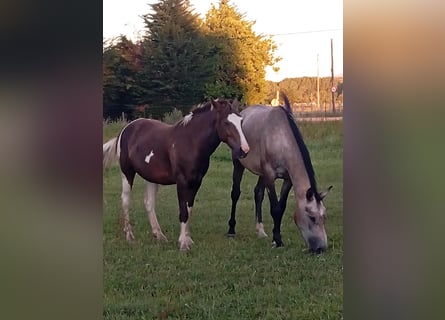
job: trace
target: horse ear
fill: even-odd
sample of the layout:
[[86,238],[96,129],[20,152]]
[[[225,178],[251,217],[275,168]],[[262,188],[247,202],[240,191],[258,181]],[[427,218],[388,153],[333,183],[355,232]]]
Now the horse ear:
[[234,101],[233,99],[232,105],[231,103],[233,109],[236,111],[240,110],[239,109],[239,102],[237,98],[235,97]]
[[321,199],[325,198],[326,196],[330,191],[333,187],[332,185],[328,187],[326,191],[323,191],[319,193]]
[[306,193],[306,198],[309,202],[310,201],[313,199],[314,193],[312,189],[313,188],[309,188]]

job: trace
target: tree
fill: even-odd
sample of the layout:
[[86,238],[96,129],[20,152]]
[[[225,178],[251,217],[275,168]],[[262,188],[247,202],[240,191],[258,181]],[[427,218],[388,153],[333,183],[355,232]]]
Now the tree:
[[[315,103],[317,93],[316,85],[317,77],[300,77],[298,78],[287,78],[281,81],[278,86],[276,82],[268,81],[267,90],[267,96],[268,104],[275,97],[276,93],[277,87],[287,95],[291,103]],[[330,77],[322,77],[320,80],[320,99],[321,103],[330,101],[331,97],[331,83]],[[343,104],[343,99],[342,95],[343,89],[343,82],[339,82],[337,86],[337,90],[336,103]]]
[[271,38],[260,35],[256,35],[252,29],[255,22],[250,22],[245,20],[243,15],[238,12],[236,7],[229,5],[228,0],[220,0],[217,7],[212,5],[206,16],[205,23],[208,33],[212,34],[217,41],[213,44],[217,52],[217,62],[215,71],[217,79],[214,83],[209,84],[207,88],[209,93],[216,96],[227,96],[231,97],[236,96],[248,104],[259,103],[266,102],[267,92],[267,86],[265,78],[266,70],[266,66],[273,66],[281,59],[274,57],[277,46]]
[[160,0],[159,2],[151,5],[153,11],[143,16],[146,30],[146,34],[143,40],[142,69],[139,75],[140,86],[144,88],[141,98],[141,104],[145,104],[162,107],[163,113],[171,111],[175,107],[183,111],[195,104],[202,102],[205,96],[206,84],[213,79],[213,62],[211,49],[207,38],[202,32],[199,27],[201,20],[193,11],[188,0]]
[[336,89],[337,95],[337,99],[341,94],[342,96],[343,90],[343,82],[339,82],[337,86],[337,91]]
[[124,36],[119,36],[116,40],[104,44],[103,59],[103,114],[104,118],[118,118],[123,111],[130,118],[131,118],[138,100],[140,89],[136,82],[137,74],[140,69],[140,46],[135,44]]

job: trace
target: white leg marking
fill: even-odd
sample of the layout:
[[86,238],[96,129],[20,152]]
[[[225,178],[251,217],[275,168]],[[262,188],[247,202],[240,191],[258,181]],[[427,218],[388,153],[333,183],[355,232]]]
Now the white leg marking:
[[192,244],[194,243],[190,236],[190,233],[189,224],[192,212],[193,207],[189,207],[187,202],[186,204],[187,206],[188,218],[186,223],[181,223],[181,230],[180,235],[178,240],[180,245],[180,250],[184,251],[190,249]]
[[259,238],[264,238],[268,236],[265,232],[264,229],[263,223],[258,223],[257,221],[256,226],[256,230]]
[[181,251],[190,250],[192,244],[194,243],[189,234],[190,234],[189,229],[188,222],[190,221],[188,221],[185,223],[181,222],[180,227],[181,229],[179,239],[178,239]]
[[241,141],[241,147],[244,152],[247,153],[249,152],[250,148],[245,137],[241,127],[241,123],[242,117],[239,116],[233,113],[232,113],[226,118],[232,123],[233,123],[237,130],[239,134]]
[[132,227],[130,223],[129,212],[131,204],[131,187],[127,179],[124,174],[121,174],[122,180],[122,192],[121,196],[122,200],[122,204],[124,220],[124,231],[126,235],[126,239],[130,242],[134,240],[134,236],[132,231]]
[[148,165],[149,164],[151,157],[155,156],[154,155],[154,153],[152,149],[150,153],[151,154],[149,154],[145,157],[145,161]]
[[158,222],[155,210],[156,199],[156,195],[158,190],[158,185],[150,182],[146,182],[146,191],[144,197],[144,201],[145,207],[147,211],[149,221],[152,229],[152,233],[154,237],[158,240],[162,242],[166,242],[168,241],[165,235],[163,234]]

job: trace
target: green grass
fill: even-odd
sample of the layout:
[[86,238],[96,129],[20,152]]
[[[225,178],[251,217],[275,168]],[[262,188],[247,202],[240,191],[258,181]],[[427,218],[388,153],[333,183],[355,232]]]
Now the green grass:
[[[327,253],[319,255],[306,254],[304,243],[291,217],[296,202],[292,191],[289,196],[288,204],[282,225],[282,235],[285,247],[277,249],[271,247],[272,220],[269,213],[267,196],[263,204],[265,230],[270,236],[265,239],[258,239],[255,233],[253,190],[257,177],[246,171],[241,186],[242,194],[238,203],[237,220],[237,237],[226,238],[230,213],[231,165],[229,148],[222,143],[212,157],[210,168],[197,195],[191,221],[191,234],[195,244],[190,252],[180,252],[178,248],[179,225],[176,192],[175,186],[161,186],[158,193],[156,209],[160,225],[169,240],[167,244],[159,244],[151,237],[151,230],[143,204],[144,182],[138,177],[134,186],[131,216],[136,240],[133,244],[127,244],[122,230],[120,197],[121,183],[118,166],[104,172],[103,204],[104,208],[104,231],[103,235],[104,257],[104,319],[341,319],[343,312],[343,280],[342,173],[342,122],[301,123],[300,127],[311,155],[320,190],[332,184],[334,188],[325,200],[329,216],[326,224],[329,246]],[[114,136],[125,123],[113,124],[104,124],[104,141]]]

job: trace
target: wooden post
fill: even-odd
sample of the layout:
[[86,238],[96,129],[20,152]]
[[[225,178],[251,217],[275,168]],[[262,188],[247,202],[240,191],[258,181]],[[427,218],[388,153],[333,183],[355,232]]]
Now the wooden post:
[[319,54],[317,54],[317,107],[319,111],[321,111],[320,100],[319,82]]
[[333,40],[331,37],[331,86],[332,104],[332,111],[335,112],[335,93],[332,89],[334,86],[334,69],[333,52]]

